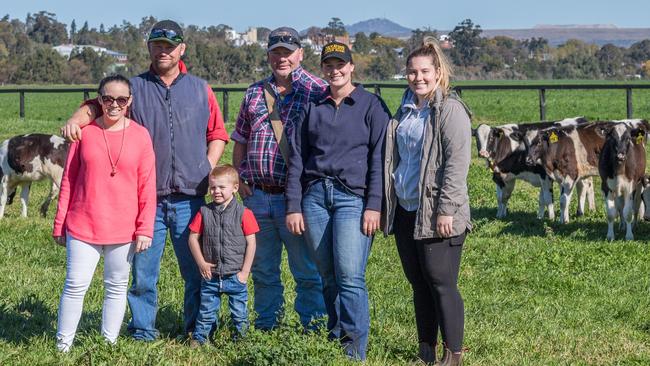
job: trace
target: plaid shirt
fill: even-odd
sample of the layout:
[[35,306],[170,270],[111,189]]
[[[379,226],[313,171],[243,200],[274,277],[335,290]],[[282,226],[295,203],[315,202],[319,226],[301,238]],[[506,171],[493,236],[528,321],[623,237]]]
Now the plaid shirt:
[[[302,112],[310,102],[322,99],[327,91],[327,82],[311,74],[300,67],[292,72],[292,91],[282,98],[277,91],[274,76],[268,78],[252,84],[247,90],[242,102],[235,129],[231,136],[232,140],[247,145],[247,154],[238,168],[241,178],[251,183],[261,184],[273,186],[285,186],[287,171],[287,166],[280,152],[273,130],[265,100],[263,87],[265,81],[269,81],[280,105],[280,117],[283,122],[286,136],[292,136],[293,129]],[[291,138],[287,141],[291,144]]]

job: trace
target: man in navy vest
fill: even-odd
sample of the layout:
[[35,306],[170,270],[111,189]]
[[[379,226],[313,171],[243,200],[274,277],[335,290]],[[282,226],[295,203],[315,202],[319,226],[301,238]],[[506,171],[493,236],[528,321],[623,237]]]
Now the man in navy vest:
[[[128,300],[132,316],[128,329],[133,338],[148,341],[156,339],[159,333],[155,326],[158,303],[157,283],[159,278],[160,264],[167,236],[169,232],[180,270],[185,283],[184,308],[184,322],[186,334],[193,331],[200,303],[200,289],[201,277],[188,247],[188,223],[204,203],[204,197],[207,192],[207,177],[222,155],[228,137],[217,101],[210,87],[206,81],[187,73],[187,69],[181,59],[186,49],[182,29],[175,21],[165,20],[155,24],[150,31],[147,44],[151,62],[150,70],[130,79],[134,96],[131,108],[131,118],[145,126],[151,135],[155,151],[158,199],[152,246],[146,251],[136,254],[133,260],[133,282],[128,294]],[[65,136],[72,140],[81,139],[82,128],[101,113],[97,100],[93,99],[84,103],[62,129]]]

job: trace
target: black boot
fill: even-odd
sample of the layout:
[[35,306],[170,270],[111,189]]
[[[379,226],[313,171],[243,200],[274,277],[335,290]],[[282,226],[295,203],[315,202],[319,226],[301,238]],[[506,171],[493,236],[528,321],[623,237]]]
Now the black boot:
[[436,356],[436,344],[432,345],[426,342],[420,342],[419,345],[418,355],[418,359],[428,365],[433,365],[437,361]]

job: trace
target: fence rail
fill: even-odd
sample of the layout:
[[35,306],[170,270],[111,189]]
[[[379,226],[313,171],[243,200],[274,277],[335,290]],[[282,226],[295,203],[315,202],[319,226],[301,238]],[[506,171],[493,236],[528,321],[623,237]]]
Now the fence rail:
[[[496,90],[537,90],[539,97],[539,108],[540,120],[546,120],[546,90],[626,90],[626,110],[627,118],[633,118],[633,114],[632,93],[633,89],[650,89],[650,84],[569,84],[537,84],[515,85],[502,84],[494,85],[482,84],[470,85],[472,84],[454,86],[453,89],[460,95],[465,91],[475,91],[479,90],[483,91]],[[89,98],[91,93],[95,93],[96,89],[90,88],[6,88],[0,90],[0,94],[14,93],[18,93],[20,97],[20,118],[25,118],[25,93],[84,93],[84,100]],[[225,120],[229,121],[229,101],[230,93],[235,92],[246,92],[246,87],[212,87],[213,92],[222,93],[222,110]],[[382,89],[403,89],[407,86],[403,84],[373,83],[365,83],[364,87],[374,90],[375,94],[381,95]]]

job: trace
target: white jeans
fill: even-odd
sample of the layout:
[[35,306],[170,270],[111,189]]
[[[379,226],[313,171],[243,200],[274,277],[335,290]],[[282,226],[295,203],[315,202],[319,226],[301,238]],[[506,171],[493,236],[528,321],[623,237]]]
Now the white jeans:
[[67,255],[66,278],[60,302],[58,316],[57,347],[60,351],[67,352],[72,345],[80,318],[82,313],[84,297],[88,289],[101,254],[104,254],[104,283],[105,289],[102,318],[101,334],[111,343],[115,343],[119,334],[126,308],[126,296],[133,253],[132,243],[123,243],[111,245],[92,245],[68,236],[66,246]]

